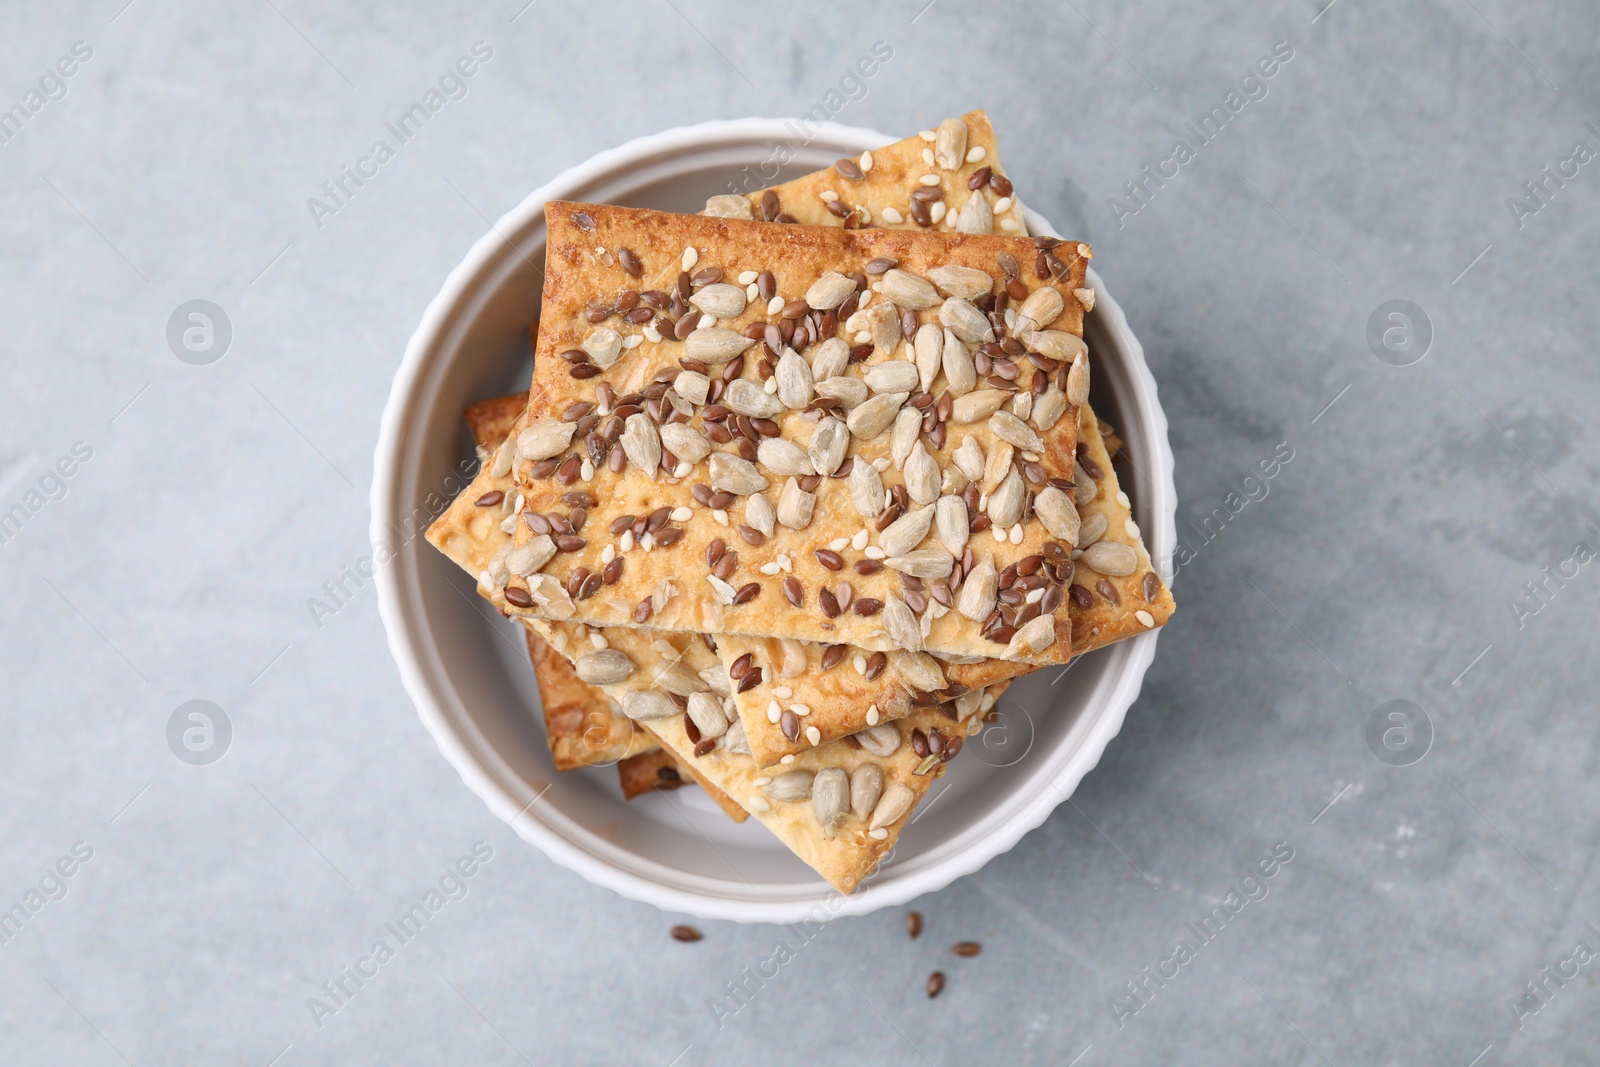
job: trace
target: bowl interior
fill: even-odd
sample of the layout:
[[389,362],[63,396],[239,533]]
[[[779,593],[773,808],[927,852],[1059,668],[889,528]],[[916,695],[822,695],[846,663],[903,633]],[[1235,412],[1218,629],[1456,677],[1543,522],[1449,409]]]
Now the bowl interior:
[[[434,309],[436,327],[398,380],[380,456],[390,452],[389,514],[375,514],[375,527],[387,527],[397,555],[387,569],[386,623],[409,686],[444,749],[471,786],[524,836],[579,871],[628,895],[706,916],[785,922],[830,895],[830,888],[754,820],[736,826],[697,788],[623,801],[612,766],[555,774],[538,712],[538,694],[518,625],[502,618],[474,592],[474,582],[425,542],[419,533],[448,498],[449,479],[474,453],[460,411],[474,400],[527,388],[532,368],[528,325],[539,309],[545,228],[535,203],[508,214],[451,278]],[[1010,820],[1043,818],[1036,805],[1063,800],[1116,731],[1150,655],[1154,634],[1082,658],[1069,669],[1046,669],[1015,684],[1001,701],[1001,720],[969,743],[922,805],[887,863],[849,900],[834,897],[831,914],[858,913],[906,899],[978,866],[958,859],[973,850],[999,851],[994,841]],[[584,174],[558,179],[560,197],[693,212],[712,194],[785,180],[890,139],[834,126],[794,151],[775,176],[752,165],[769,158],[773,137],[750,134],[681,140],[611,166],[602,157]],[[1121,345],[1106,312],[1097,307],[1086,327],[1096,372],[1093,404],[1127,439],[1129,462],[1119,466],[1156,559],[1170,551],[1170,509],[1159,506],[1157,474],[1165,427],[1149,417],[1154,391],[1141,388],[1142,355]]]

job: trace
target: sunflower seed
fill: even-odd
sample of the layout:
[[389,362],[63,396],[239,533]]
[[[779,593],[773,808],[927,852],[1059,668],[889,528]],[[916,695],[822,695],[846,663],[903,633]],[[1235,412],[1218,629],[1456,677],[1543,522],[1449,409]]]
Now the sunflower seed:
[[919,549],[902,554],[890,556],[883,561],[886,566],[903,574],[923,580],[934,580],[946,578],[953,572],[954,557],[942,547]]
[[979,235],[993,234],[993,211],[982,189],[971,192],[961,209],[956,224],[957,232]]
[[1020,657],[1036,656],[1051,646],[1055,636],[1055,618],[1051,615],[1040,615],[1019,629],[1012,637],[1007,647],[1004,658],[1014,659]]
[[754,464],[732,453],[717,451],[710,455],[710,479],[712,488],[744,496],[764,491],[771,483],[759,473]]
[[855,407],[850,413],[847,419],[848,428],[855,437],[867,440],[875,438],[889,427],[898,412],[910,395],[908,391],[878,393]]
[[574,662],[575,673],[585,682],[595,685],[606,685],[618,683],[630,676],[637,668],[633,660],[624,653],[613,648],[581,654]]
[[576,423],[566,423],[551,419],[537,421],[525,429],[517,436],[516,451],[519,460],[543,460],[559,455],[569,446],[576,429]]
[[769,799],[781,801],[796,801],[808,798],[812,792],[815,775],[811,771],[797,770],[777,775],[769,782],[761,787],[762,792]]
[[940,168],[946,170],[957,170],[965,159],[967,147],[967,127],[961,118],[947,118],[941,122],[936,131],[935,137],[934,158]]
[[747,756],[752,754],[744,727],[741,721],[735,720],[730,725],[723,739],[724,748],[728,751]]
[[988,501],[987,513],[996,527],[1009,527],[1020,521],[1026,489],[1022,476],[1013,468],[991,494]]
[[1081,405],[1088,400],[1090,385],[1090,371],[1085,352],[1079,352],[1073,359],[1068,375],[1066,386],[1066,399],[1070,404]]
[[746,523],[766,536],[772,536],[775,528],[776,514],[771,502],[762,493],[756,493],[746,497],[745,510],[744,514]]
[[831,271],[825,273],[807,288],[805,299],[810,308],[822,311],[832,310],[839,307],[855,290],[855,281],[844,275]]
[[999,410],[1010,394],[1000,390],[990,389],[982,389],[957,397],[953,402],[951,412],[951,421],[957,424],[967,424],[986,420]]
[[837,825],[849,807],[850,782],[844,770],[835,766],[818,771],[813,780],[811,796],[814,816],[823,829],[825,836],[831,838],[836,833]]
[[969,480],[976,481],[984,476],[985,464],[985,455],[982,447],[973,436],[967,434],[962,444],[953,454],[953,460],[956,466]]
[[1109,523],[1107,517],[1103,514],[1096,514],[1083,521],[1079,530],[1079,536],[1074,539],[1070,539],[1076,548],[1085,549],[1101,541],[1107,530]]
[[640,412],[627,417],[619,442],[629,461],[648,477],[654,477],[660,464],[662,443],[656,426],[647,414]]
[[849,440],[849,434],[846,425],[836,418],[826,417],[820,421],[809,442],[807,454],[815,473],[825,476],[832,476],[844,458]]
[[972,622],[983,623],[994,610],[997,598],[997,574],[991,560],[985,557],[964,579],[956,605],[957,611]]
[[882,613],[886,631],[890,640],[900,648],[914,652],[920,652],[923,647],[922,637],[916,616],[901,598],[891,596],[885,601]]
[[883,829],[897,821],[909,811],[915,802],[915,795],[911,789],[901,783],[895,783],[889,787],[875,807],[869,825],[869,831]]
[[[731,680],[725,667],[719,664],[699,672],[700,679],[705,682],[711,691],[725,698],[734,696],[734,692]],[[736,709],[730,721],[736,720],[737,716]],[[728,714],[727,706],[724,706],[724,715]]]
[[694,693],[702,693],[707,691],[709,687],[698,675],[680,662],[667,662],[658,666],[653,673],[654,684],[659,688],[676,695],[686,697]]
[[721,399],[723,405],[738,413],[754,418],[773,418],[784,410],[783,402],[776,396],[767,392],[762,386],[748,379],[738,378],[729,383]]
[[581,347],[599,367],[608,367],[616,361],[622,349],[622,339],[615,331],[607,327],[601,326],[591,331],[585,336]]
[[853,411],[867,400],[870,393],[869,388],[862,379],[843,374],[818,379],[814,389],[818,395],[834,399],[847,411]]
[[783,438],[763,438],[758,446],[757,459],[761,465],[780,477],[805,476],[815,473],[813,466],[805,450],[796,444]]
[[1045,449],[1044,443],[1037,433],[1018,417],[1002,409],[991,416],[988,425],[990,430],[995,436],[1019,449],[1041,454]]
[[708,692],[694,692],[688,698],[687,713],[698,729],[703,738],[718,738],[727,732],[729,722],[723,711],[721,700]]
[[1050,535],[1074,545],[1078,545],[1080,534],[1080,517],[1071,500],[1063,490],[1053,487],[1047,487],[1038,493],[1033,502],[1034,511]]
[[777,385],[777,396],[782,405],[794,410],[802,409],[810,403],[814,394],[814,379],[811,365],[801,356],[791,348],[785,347],[778,361],[774,375]]
[[849,345],[842,339],[835,337],[823,341],[813,352],[811,358],[811,368],[813,381],[818,381],[843,374],[849,362]]
[[528,577],[529,592],[540,613],[553,618],[562,619],[570,618],[575,612],[575,607],[571,597],[561,583],[552,576],[540,574]]
[[724,282],[718,282],[703,287],[689,297],[689,303],[701,310],[703,314],[713,316],[719,320],[727,320],[735,318],[744,311],[747,301],[746,291],[743,287]]
[[953,556],[961,554],[969,538],[969,518],[965,500],[957,495],[943,495],[937,501],[935,515],[935,531],[939,541]]
[[918,388],[920,376],[915,364],[906,360],[889,360],[876,364],[867,370],[864,379],[870,388],[876,393],[910,393]]
[[1081,464],[1075,461],[1073,479],[1076,486],[1074,497],[1075,503],[1080,512],[1098,496],[1098,484],[1084,469]]
[[914,445],[904,465],[904,477],[906,489],[914,503],[920,505],[932,503],[939,496],[940,470],[938,465],[919,439]]
[[882,770],[875,764],[863,762],[856,767],[850,777],[850,809],[856,818],[864,821],[869,817],[882,794],[884,778]]
[[903,467],[907,458],[920,437],[923,418],[922,412],[916,408],[905,407],[897,414],[890,437],[890,457],[896,467]]
[[723,327],[711,327],[704,329],[696,329],[689,333],[684,344],[684,354],[686,358],[708,364],[724,364],[755,344],[754,340],[734,330]]
[[710,380],[708,376],[699,372],[686,370],[679,373],[673,382],[673,391],[694,405],[701,405],[705,403],[709,392]]
[[556,547],[552,538],[547,535],[538,535],[523,544],[511,549],[504,562],[509,572],[520,577],[526,577],[543,568],[555,555]]
[[749,201],[742,195],[724,194],[708,198],[702,215],[713,217],[744,219],[748,220],[754,217]]
[[955,265],[943,265],[929,271],[929,278],[944,294],[970,300],[974,300],[989,293],[993,286],[993,278],[986,272],[979,269]]
[[923,692],[934,692],[945,688],[948,683],[938,661],[931,656],[919,651],[893,653],[890,657],[890,662],[902,679],[913,688]]
[[785,484],[776,508],[777,522],[789,529],[802,530],[810,524],[817,496],[802,489],[797,481],[792,478]]
[[693,464],[703,459],[712,451],[711,443],[697,430],[683,423],[668,423],[660,427],[658,431],[662,446],[682,461]]
[[[1015,331],[1018,337],[1028,350],[1058,362],[1070,362],[1080,353],[1088,351],[1085,342],[1078,336],[1064,331],[1030,329]],[[1018,326],[1023,325],[1019,317]]]
[[986,459],[981,490],[985,494],[992,494],[1011,470],[1015,449],[1010,443],[1002,440],[996,440],[990,447]]
[[1091,288],[1075,288],[1073,292],[1074,297],[1078,300],[1085,312],[1092,311],[1095,305],[1095,291]]
[[1041,330],[1057,319],[1065,308],[1064,300],[1059,291],[1050,285],[1044,285],[1030,293],[1018,310],[1017,333],[1023,333]]
[[848,481],[852,503],[864,519],[875,519],[883,512],[885,505],[885,493],[880,474],[870,462],[854,462]]
[[879,303],[875,303],[864,312],[865,326],[876,349],[886,352],[892,352],[902,340],[902,329],[899,309],[892,302],[884,301]]
[[879,284],[883,297],[902,309],[916,311],[931,308],[939,304],[940,299],[933,284],[916,274],[897,268],[892,268],[884,274]]
[[1133,574],[1137,566],[1137,554],[1132,547],[1114,542],[1099,541],[1091,545],[1085,550],[1081,559],[1083,563],[1099,573],[1114,576],[1124,576]]
[[628,718],[643,721],[649,721],[669,718],[680,713],[679,707],[666,693],[655,690],[644,690],[627,693],[622,700],[622,710]]
[[940,305],[939,318],[941,324],[950,330],[962,341],[972,344],[988,343],[995,340],[993,328],[987,316],[971,302],[959,297],[950,297]]
[[884,758],[891,756],[900,748],[902,741],[900,733],[893,723],[881,723],[860,731],[853,735],[865,750],[877,757]]
[[1052,383],[1046,391],[1035,399],[1032,406],[1031,421],[1039,431],[1049,431],[1064,414],[1067,405],[1067,399],[1065,394]]
[[978,381],[974,360],[970,351],[953,330],[946,328],[942,331],[943,336],[942,353],[942,366],[951,393],[956,397],[969,393],[976,387]]
[[[909,511],[886,527],[878,536],[878,543],[888,557],[906,555],[926,537],[932,525],[934,508],[930,505]],[[858,463],[856,469],[871,465]]]

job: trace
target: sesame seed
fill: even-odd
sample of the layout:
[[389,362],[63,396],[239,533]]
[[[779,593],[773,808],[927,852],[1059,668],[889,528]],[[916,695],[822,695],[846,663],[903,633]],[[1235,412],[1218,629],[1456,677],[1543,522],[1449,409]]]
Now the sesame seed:
[[604,635],[598,632],[591,632],[590,637],[590,642],[595,650],[604,650],[609,647],[608,642]]
[[873,294],[873,290],[862,291],[857,302],[857,308],[865,308],[868,304]]
[[871,151],[864,151],[858,159],[858,164],[863,173],[871,171],[873,164],[873,157]]
[[1005,528],[993,525],[990,529],[993,537],[996,542],[1002,544],[1006,543],[1007,539],[1007,532]]
[[1141,609],[1135,612],[1135,616],[1138,621],[1147,628],[1153,628],[1155,624],[1153,616],[1146,610]]
[[880,713],[876,704],[871,704],[866,714],[866,722],[868,726],[873,726],[877,725],[880,719]]
[[753,812],[762,813],[770,811],[770,805],[762,796],[753,796],[746,801],[745,807]]
[[636,348],[643,343],[643,339],[642,335],[629,335],[623,342],[624,349],[630,350]]
[[767,379],[763,386],[765,392],[772,395],[776,395],[778,384],[776,374],[774,377]]
[[787,686],[779,686],[774,689],[775,696],[785,699],[792,697],[793,693],[792,689]]
[[1013,307],[1007,307],[1005,314],[1005,320],[1008,331],[1015,331],[1018,316],[1017,310]]
[[595,472],[591,459],[585,458],[580,467],[580,476],[583,481],[588,482],[593,480]]
[[767,576],[774,576],[779,573],[780,569],[776,563],[770,561],[762,565],[759,569],[760,573]]
[[760,776],[755,779],[754,782],[757,786],[763,786],[771,783],[771,778],[767,776]]
[[867,547],[868,535],[867,529],[863,528],[856,533],[849,541],[850,546],[857,551],[860,551]]
[[855,209],[861,217],[861,221],[865,224],[870,224],[872,220],[871,210],[864,205],[860,205]]
[[780,553],[776,560],[780,569],[786,573],[791,573],[793,569],[792,559],[789,555]]
[[921,185],[930,187],[939,185],[941,180],[938,174],[934,173],[922,175],[919,181]]
[[687,477],[692,470],[692,464],[686,461],[680,461],[673,471],[673,476],[677,478],[682,478]]
[[1130,507],[1130,501],[1126,493],[1126,492],[1119,490],[1117,494],[1117,500],[1120,505],[1124,507]]
[[752,270],[747,270],[742,272],[738,276],[738,280],[741,285],[748,285],[754,283],[758,280],[759,273]]
[[871,335],[869,331],[863,330],[856,333],[853,337],[853,343],[858,344],[863,344],[871,342]]
[[746,298],[748,303],[754,303],[759,297],[759,285],[753,282],[746,285]]
[[797,703],[790,706],[790,710],[798,716],[804,717],[810,715],[811,709],[808,705]]
[[767,711],[768,718],[770,723],[774,724],[778,723],[781,716],[781,706],[774,700],[769,703]]
[[992,209],[995,214],[1002,214],[1012,206],[1012,197],[1002,197],[993,204]]
[[934,223],[940,223],[945,217],[947,208],[943,201],[933,203],[930,209],[930,217]]
[[1000,223],[1002,229],[1008,232],[1014,232],[1020,229],[1019,224],[1016,219],[1008,216],[1002,219]]
[[648,531],[639,538],[639,545],[647,552],[653,550],[655,543],[653,532]]
[[986,148],[980,145],[972,147],[967,153],[965,159],[967,163],[976,163],[982,161],[986,155]]
[[644,337],[653,343],[658,343],[662,340],[662,336],[658,330],[652,325],[646,325],[642,332]]
[[1138,538],[1140,533],[1137,523],[1132,518],[1127,518],[1124,524],[1125,531],[1130,538]]
[[713,328],[717,323],[717,317],[710,315],[702,315],[697,322],[695,326],[695,330]]
[[692,518],[693,514],[692,509],[686,506],[679,506],[670,513],[669,517],[672,521],[679,522],[687,522]]
[[831,202],[839,199],[838,194],[831,190],[823,190],[819,193],[819,197],[825,202]]
[[880,560],[886,558],[887,554],[881,547],[874,545],[867,547],[864,551],[868,559]]
[[815,726],[806,727],[805,736],[812,746],[816,746],[820,744],[821,740],[821,731]]
[[635,541],[634,536],[631,529],[624,532],[618,542],[619,550],[623,552],[628,552],[634,547]]
[[1010,543],[1014,545],[1020,545],[1024,538],[1024,532],[1021,523],[1016,523],[1011,529],[1009,535]]
[[936,134],[934,130],[920,130],[918,136],[923,140],[929,142],[934,142],[936,139]]
[[792,764],[795,760],[794,754],[786,754],[781,758],[780,763],[784,765]]
[[769,317],[777,315],[781,312],[786,303],[781,295],[775,295],[767,304],[767,313]]
[[698,252],[692,245],[687,247],[682,254],[681,261],[681,269],[684,271],[692,270],[698,261]]
[[898,225],[904,221],[904,217],[902,213],[894,207],[884,207],[882,214],[884,220],[892,225]]
[[861,654],[856,654],[853,659],[852,664],[855,670],[860,674],[864,675],[867,668],[867,658]]
[[1028,593],[1025,599],[1025,603],[1032,604],[1037,603],[1042,599],[1045,594],[1045,590],[1041,588],[1032,590]]
[[726,527],[730,524],[728,515],[726,511],[722,509],[714,509],[712,512],[713,519],[721,525]]
[[885,840],[888,836],[889,832],[887,828],[881,828],[869,831],[869,836],[873,839],[879,841]]
[[829,543],[829,548],[836,552],[842,551],[850,545],[850,538],[837,538]]
[[616,556],[616,549],[614,545],[609,544],[604,547],[601,553],[601,563],[606,564],[612,563]]
[[874,468],[880,472],[886,470],[891,462],[890,457],[886,456],[882,456],[872,461]]

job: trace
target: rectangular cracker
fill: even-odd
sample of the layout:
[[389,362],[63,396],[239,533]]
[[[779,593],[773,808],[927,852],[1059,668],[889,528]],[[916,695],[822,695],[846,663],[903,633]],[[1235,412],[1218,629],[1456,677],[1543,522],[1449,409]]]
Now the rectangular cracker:
[[[1061,610],[1019,630],[991,622],[999,642],[983,636],[986,609],[974,621],[941,607],[922,615],[923,634],[913,625],[888,633],[896,617],[908,618],[892,568],[847,578],[825,567],[815,552],[860,533],[871,549],[884,539],[856,509],[844,478],[821,477],[814,498],[764,460],[759,471],[749,464],[744,486],[712,464],[743,465],[730,447],[664,474],[655,422],[638,405],[660,410],[669,398],[643,394],[653,380],[677,375],[681,356],[713,358],[707,344],[756,345],[738,331],[769,320],[767,306],[754,301],[713,329],[690,332],[689,341],[645,341],[644,326],[611,316],[607,326],[591,326],[585,310],[633,285],[673,284],[682,256],[733,276],[771,264],[782,270],[778,293],[825,303],[819,278],[840,280],[880,257],[893,258],[904,272],[884,275],[885,293],[903,303],[935,300],[943,306],[914,313],[923,323],[965,307],[968,325],[993,337],[990,324],[966,300],[939,297],[923,275],[960,267],[972,272],[959,282],[935,273],[956,290],[974,276],[987,293],[998,284],[1000,255],[1025,257],[1036,249],[1026,240],[959,234],[775,226],[603,206],[553,203],[545,207],[550,236],[544,300],[529,407],[532,423],[517,439],[519,481],[532,522],[518,524],[518,545],[550,546],[539,526],[568,517],[579,499],[590,526],[586,535],[558,535],[554,547],[568,546],[531,577],[511,575],[506,596],[518,613],[604,625],[648,623],[657,628],[842,642],[884,652],[920,644],[930,651],[959,656],[991,656],[1036,663],[1065,662],[1071,646],[1067,615]],[[942,482],[951,497],[968,483],[952,457],[958,445],[988,459],[969,498],[1013,530],[1013,542],[971,539],[960,563],[999,569],[1046,546],[1064,556],[1071,538],[1049,534],[1036,516],[1021,517],[1032,498],[1022,468],[1044,480],[1068,481],[1077,428],[1076,407],[1066,397],[1087,390],[1080,298],[1088,247],[1062,244],[1061,283],[1025,270],[1011,282],[1048,329],[1030,331],[1031,318],[1008,318],[1005,341],[1022,347],[1012,333],[1083,366],[1082,379],[1068,383],[1070,363],[1032,355],[1002,364],[1026,382],[1039,379],[1041,426],[1028,426],[1011,411],[1032,412],[1032,393],[1023,388],[1010,410],[994,413],[1012,394],[991,385],[1007,381],[995,373],[955,399],[949,426],[930,418],[932,434],[916,434],[907,468],[925,469],[917,514],[930,517]],[[907,481],[892,459],[886,419],[864,428],[864,413],[894,407],[882,393],[852,411],[846,464],[883,461],[882,482],[894,489]],[[771,523],[751,510],[748,496],[721,509],[704,506],[690,491],[705,478],[711,490],[769,487],[761,500],[788,518],[782,499],[795,494],[807,501],[799,518],[757,534]],[[854,389],[912,346],[897,339],[899,316],[888,313],[883,345],[860,344],[865,361],[834,377]],[[779,401],[763,389],[754,359],[720,363],[731,384],[725,399],[755,413]],[[821,410],[781,410],[770,422],[801,456],[820,420],[844,428]],[[653,552],[608,529],[627,515],[641,520],[652,513],[684,515],[652,532]],[[612,413],[580,441],[575,421],[607,411],[615,396],[630,418],[626,441],[607,447],[606,435],[621,429],[623,419]],[[824,610],[823,587],[878,606],[896,602],[886,613]],[[651,460],[648,472],[627,461],[620,474],[591,461],[623,452],[635,434],[658,447],[638,446],[634,458]],[[951,566],[949,553],[932,534],[907,540],[933,565]],[[720,586],[709,571],[720,541],[742,558]],[[704,412],[727,410],[682,402],[690,430],[706,448]],[[615,583],[602,585],[607,547],[625,561]],[[929,366],[929,405],[947,390],[936,362]],[[929,327],[963,362],[974,355],[965,343]],[[780,591],[779,567],[798,584],[798,607]],[[800,368],[829,350],[830,340],[792,358]],[[673,592],[647,616],[639,603],[658,590]],[[581,341],[600,354],[605,370],[576,347]],[[841,553],[847,566],[868,555],[853,547]],[[745,293],[727,284],[720,292],[745,305]],[[890,395],[904,404],[919,380]],[[640,341],[636,348],[601,349],[599,338],[609,345]],[[1026,444],[1020,450],[1000,439],[996,429]],[[733,530],[754,526],[747,544]]]

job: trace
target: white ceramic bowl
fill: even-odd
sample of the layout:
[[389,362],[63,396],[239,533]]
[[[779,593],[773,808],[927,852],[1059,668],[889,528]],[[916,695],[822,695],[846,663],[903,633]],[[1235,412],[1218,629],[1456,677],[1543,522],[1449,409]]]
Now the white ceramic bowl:
[[[545,234],[542,205],[553,199],[627,204],[694,213],[732,181],[750,180],[750,189],[805,173],[894,139],[870,130],[829,125],[801,144],[790,122],[747,118],[671,130],[601,153],[531,193],[473,246],[425,311],[395,378],[376,447],[371,537],[396,553],[377,575],[381,615],[406,688],[445,757],[497,815],[552,859],[627,897],[698,917],[774,923],[873,911],[939,889],[1010,848],[1072,793],[1118,731],[1157,646],[1154,632],[1082,658],[1067,672],[1043,670],[1013,686],[1001,703],[1002,719],[968,744],[903,832],[890,859],[852,897],[840,897],[755,821],[735,826],[697,789],[623,801],[613,767],[554,774],[536,704],[538,694],[516,625],[499,617],[473,592],[473,583],[415,532],[432,516],[426,500],[473,451],[460,411],[473,400],[526,388],[532,369],[527,325],[539,307]],[[1154,380],[1117,304],[1091,270],[1098,298],[1086,328],[1095,374],[1093,404],[1124,436],[1130,461],[1123,468],[1141,528],[1155,560],[1169,560],[1175,544],[1173,462]],[[793,156],[775,179],[757,169],[778,144],[788,144]],[[1029,212],[1033,233],[1054,232],[1044,218]]]

